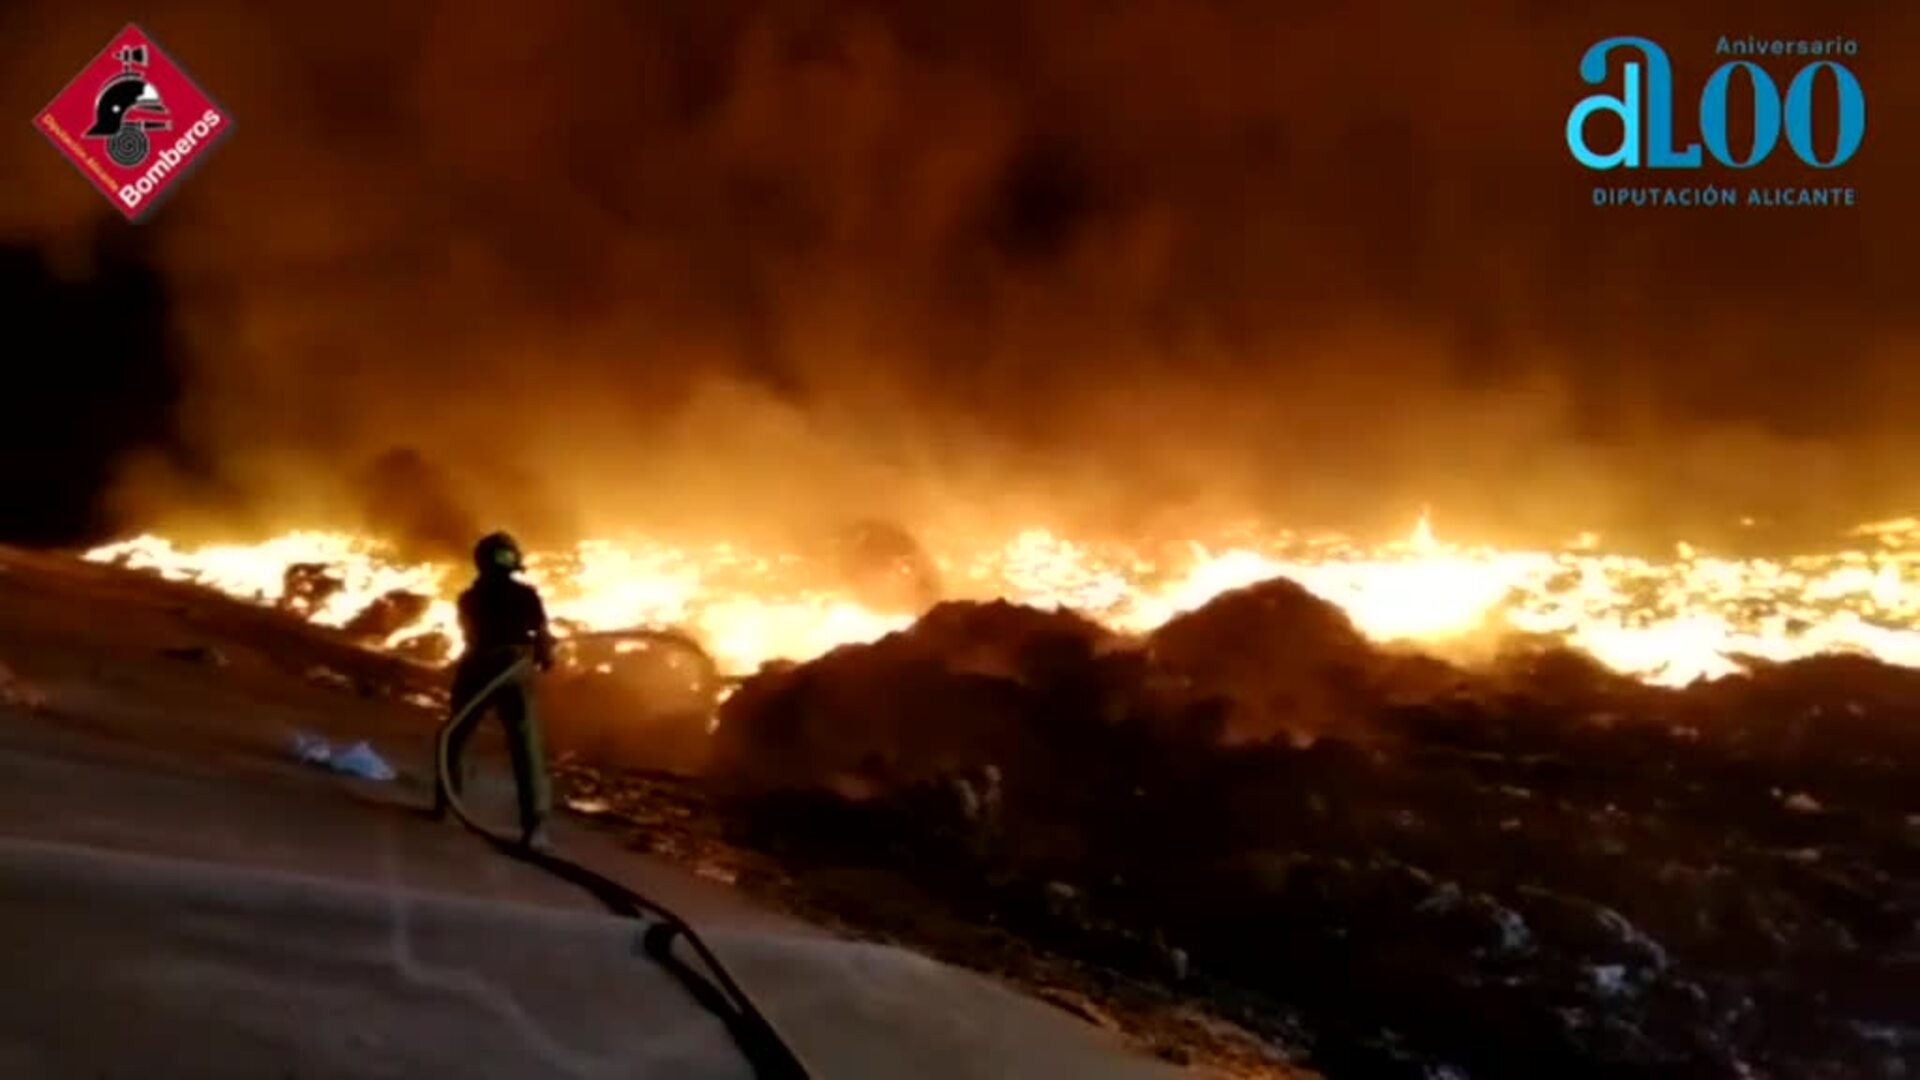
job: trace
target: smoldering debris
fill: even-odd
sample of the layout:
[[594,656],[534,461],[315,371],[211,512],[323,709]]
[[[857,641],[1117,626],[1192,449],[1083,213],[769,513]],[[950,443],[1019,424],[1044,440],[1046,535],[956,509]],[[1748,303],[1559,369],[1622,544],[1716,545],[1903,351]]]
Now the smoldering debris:
[[713,713],[730,686],[713,659],[692,636],[669,630],[638,629],[626,632],[581,634],[564,640],[558,651],[558,666],[544,689],[546,721],[554,747],[599,765],[617,765],[697,773],[706,762]]
[[170,659],[192,664],[216,668],[230,667],[231,661],[225,652],[211,645],[192,644],[163,647],[160,654]]
[[344,588],[345,583],[324,564],[307,562],[290,564],[283,573],[282,590],[275,602],[277,607],[303,618],[310,618],[324,607],[327,602]]
[[1007,603],[953,602],[937,606],[907,631],[869,646],[838,649],[807,664],[772,666],[744,684],[723,706],[713,749],[716,767],[734,782],[751,788],[788,786],[798,777],[850,794],[898,790],[951,771],[981,766],[1038,749],[1029,743],[1036,723],[1029,680],[1063,669],[1061,657],[1092,657],[1094,644],[1109,633],[1074,614],[1041,612]]
[[432,599],[418,594],[401,590],[394,590],[381,595],[353,616],[341,629],[346,635],[356,640],[370,644],[382,643],[395,634],[417,623],[431,607]]
[[1911,827],[1920,745],[1920,673],[1844,657],[1781,665],[1682,690],[1651,689],[1562,650],[1515,647],[1482,671],[1382,651],[1362,640],[1336,611],[1284,582],[1226,595],[1141,641],[1120,639],[1072,616],[994,604],[944,604],[904,633],[751,678],[723,707],[713,766],[750,843],[803,864],[884,867],[909,876],[960,912],[1134,977],[1169,980],[1178,966],[1181,990],[1231,1004],[1247,1022],[1298,1015],[1312,1031],[1314,1064],[1334,1075],[1669,1073],[1822,1076],[1894,1075],[1920,1064],[1920,1042],[1866,1038],[1860,1032],[1913,1031],[1911,958],[1920,947],[1920,871]]
[[1194,611],[1172,619],[1153,633],[1147,646],[1154,659],[1186,681],[1231,703],[1228,725],[1230,737],[1257,739],[1283,732],[1307,733],[1341,728],[1343,719],[1364,712],[1375,696],[1382,660],[1340,608],[1319,598],[1291,580],[1278,579],[1229,593]]

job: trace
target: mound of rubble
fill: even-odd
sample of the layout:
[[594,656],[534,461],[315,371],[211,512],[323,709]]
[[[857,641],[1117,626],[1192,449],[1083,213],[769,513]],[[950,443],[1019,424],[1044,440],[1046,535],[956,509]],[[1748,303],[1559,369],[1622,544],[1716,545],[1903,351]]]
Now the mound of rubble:
[[1253,1025],[1309,1042],[1311,1063],[1337,1076],[1910,1076],[1920,1056],[1920,673],[1844,657],[1805,661],[1676,691],[1647,688],[1567,652],[1520,645],[1483,671],[1372,647],[1338,610],[1287,581],[1233,592],[1139,640],[1125,640],[1075,616],[999,604],[941,604],[905,633],[756,675],[725,703],[711,761],[757,845],[825,863],[900,868],[958,909],[1116,971],[1177,984]]

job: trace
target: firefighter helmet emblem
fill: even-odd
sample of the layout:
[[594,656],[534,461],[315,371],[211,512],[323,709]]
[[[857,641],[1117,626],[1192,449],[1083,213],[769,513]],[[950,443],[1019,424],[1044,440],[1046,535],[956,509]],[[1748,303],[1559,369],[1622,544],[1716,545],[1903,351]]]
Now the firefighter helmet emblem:
[[96,99],[94,123],[84,135],[105,141],[108,155],[115,164],[128,169],[145,162],[151,151],[151,144],[147,134],[148,130],[167,130],[171,125],[166,108],[158,92],[144,74],[149,61],[145,46],[128,46],[114,55],[122,63],[122,71],[103,84]]

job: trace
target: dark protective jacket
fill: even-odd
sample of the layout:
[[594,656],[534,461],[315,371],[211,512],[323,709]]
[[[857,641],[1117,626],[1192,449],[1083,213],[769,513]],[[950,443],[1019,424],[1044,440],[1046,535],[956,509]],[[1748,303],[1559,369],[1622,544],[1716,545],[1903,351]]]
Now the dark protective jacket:
[[506,573],[488,573],[480,576],[458,599],[458,613],[465,644],[464,664],[495,660],[519,648],[531,648],[537,662],[544,667],[552,662],[553,643],[544,606],[536,590]]

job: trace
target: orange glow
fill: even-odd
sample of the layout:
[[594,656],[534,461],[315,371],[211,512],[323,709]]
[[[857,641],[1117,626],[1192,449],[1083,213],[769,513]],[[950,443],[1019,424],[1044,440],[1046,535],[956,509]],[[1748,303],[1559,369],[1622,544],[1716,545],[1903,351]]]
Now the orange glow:
[[[1920,661],[1920,519],[1877,523],[1856,529],[1850,549],[1783,559],[1723,559],[1681,545],[1671,559],[1652,560],[1605,553],[1602,539],[1587,533],[1561,550],[1508,550],[1454,544],[1439,538],[1425,514],[1405,539],[1370,546],[1335,536],[1305,539],[1288,534],[1216,548],[1193,542],[1171,566],[1121,546],[1079,543],[1036,527],[998,543],[977,544],[938,560],[958,596],[1076,609],[1122,632],[1142,633],[1231,589],[1284,575],[1340,607],[1373,639],[1440,646],[1472,636],[1513,632],[1549,636],[1588,653],[1610,668],[1657,684],[1676,685],[1737,670],[1740,655],[1781,661],[1823,652],[1859,652],[1908,666]],[[717,545],[693,550],[633,538],[595,540],[529,557],[528,577],[541,588],[562,631],[675,625],[697,636],[726,670],[744,673],[769,660],[810,658],[840,645],[873,640],[909,625],[918,612],[869,607],[795,556]],[[335,533],[296,531],[262,544],[182,548],[159,536],[144,535],[89,551],[89,560],[124,564],[262,603],[277,599],[290,564],[321,563],[344,584],[311,615],[315,622],[339,627],[383,593],[401,589],[435,598],[425,615],[387,640],[394,648],[424,633],[440,632],[458,646],[451,601],[462,583],[462,568],[401,564],[374,540]]]

